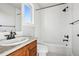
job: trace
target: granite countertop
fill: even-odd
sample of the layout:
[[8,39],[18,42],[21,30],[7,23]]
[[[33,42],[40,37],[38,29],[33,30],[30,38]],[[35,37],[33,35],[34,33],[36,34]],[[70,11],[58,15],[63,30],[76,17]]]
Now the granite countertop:
[[0,46],[0,56],[6,56],[14,51],[15,51],[20,48],[32,42],[33,41],[37,39],[30,38],[28,41],[18,45],[14,46]]

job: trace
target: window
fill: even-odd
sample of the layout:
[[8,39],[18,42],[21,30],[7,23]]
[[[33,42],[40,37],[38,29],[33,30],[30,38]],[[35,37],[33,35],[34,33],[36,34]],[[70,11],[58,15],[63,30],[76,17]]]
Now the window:
[[25,25],[29,24],[33,24],[33,10],[31,5],[29,4],[23,4],[22,8],[23,18],[22,16],[23,20],[22,18],[22,24]]

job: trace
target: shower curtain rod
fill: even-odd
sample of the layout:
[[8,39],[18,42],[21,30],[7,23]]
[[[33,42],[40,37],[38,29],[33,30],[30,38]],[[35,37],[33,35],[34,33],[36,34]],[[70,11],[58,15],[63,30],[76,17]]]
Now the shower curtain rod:
[[36,11],[44,9],[53,7],[65,4],[67,3],[60,3],[58,4],[49,6],[37,9],[36,10]]
[[77,22],[79,22],[79,20],[77,20],[71,23],[69,23],[73,25]]

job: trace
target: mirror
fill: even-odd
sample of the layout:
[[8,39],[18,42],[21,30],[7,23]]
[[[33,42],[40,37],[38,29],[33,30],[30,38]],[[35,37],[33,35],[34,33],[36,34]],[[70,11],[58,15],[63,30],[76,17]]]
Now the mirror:
[[4,32],[15,31],[20,31],[21,29],[21,14],[20,16],[21,10],[21,4],[19,3],[15,4],[17,3],[0,3],[0,32]]
[[22,31],[24,35],[31,36],[32,36],[34,31],[34,28],[33,23],[34,25],[33,18],[33,10],[31,5],[29,4],[13,3],[5,3],[3,4],[4,3],[0,4],[0,32],[8,32],[12,31],[21,32]]
[[[22,31],[22,29],[25,25],[32,24],[32,8],[30,4],[26,4],[16,3],[0,3],[0,32],[4,32],[15,31]],[[23,25],[24,25],[24,26],[23,27]]]

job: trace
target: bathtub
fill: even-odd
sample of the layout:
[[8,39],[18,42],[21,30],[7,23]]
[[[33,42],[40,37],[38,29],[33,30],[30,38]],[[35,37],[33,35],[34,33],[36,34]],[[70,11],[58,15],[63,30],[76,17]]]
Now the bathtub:
[[51,56],[72,56],[72,50],[70,49],[73,49],[69,46],[64,45],[66,44],[54,44],[56,43],[52,44],[54,43],[43,42],[39,42],[39,44],[42,44],[47,46],[48,48],[48,54],[46,55]]

